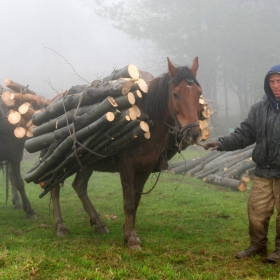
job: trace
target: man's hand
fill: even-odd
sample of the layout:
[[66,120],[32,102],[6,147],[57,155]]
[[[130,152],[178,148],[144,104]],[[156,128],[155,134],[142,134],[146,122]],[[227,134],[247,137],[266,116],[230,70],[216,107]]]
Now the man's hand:
[[221,147],[216,143],[218,142],[208,142],[210,143],[207,143],[204,145],[204,149],[207,150],[208,150],[210,147],[212,152],[213,151],[218,149]]

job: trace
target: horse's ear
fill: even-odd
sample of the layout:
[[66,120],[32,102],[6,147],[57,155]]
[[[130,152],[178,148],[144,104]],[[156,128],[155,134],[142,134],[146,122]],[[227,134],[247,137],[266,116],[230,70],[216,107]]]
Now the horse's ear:
[[171,78],[175,78],[177,74],[177,70],[176,68],[169,59],[167,56],[168,66],[168,73]]
[[196,77],[197,71],[199,66],[198,57],[195,57],[193,61],[193,63],[190,69],[191,69],[191,70]]

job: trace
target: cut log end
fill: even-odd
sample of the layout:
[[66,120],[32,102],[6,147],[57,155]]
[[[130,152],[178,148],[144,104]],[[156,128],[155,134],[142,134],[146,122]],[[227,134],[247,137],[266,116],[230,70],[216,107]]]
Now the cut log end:
[[114,121],[115,117],[113,113],[111,112],[107,112],[106,115],[106,119],[110,122]]
[[19,138],[23,138],[26,134],[26,129],[23,127],[19,127],[21,126],[17,127],[14,129],[14,133],[15,137]]
[[143,93],[147,93],[148,91],[148,86],[144,79],[139,78],[136,82],[141,92],[142,91]]
[[238,190],[242,192],[247,190],[247,185],[245,181],[240,181],[237,187]]
[[122,89],[122,95],[124,95],[128,94],[128,91],[129,93],[133,84],[132,80],[126,80],[126,81],[123,86]]
[[21,115],[18,111],[12,110],[11,109],[8,116],[8,120],[11,124],[15,125],[19,123],[21,119]]
[[139,72],[136,66],[132,64],[131,64],[129,65],[128,66],[128,73],[131,78],[136,80],[139,79]]
[[128,110],[128,114],[131,120],[133,120],[137,119],[137,117],[135,109],[132,107],[131,106]]
[[129,92],[127,97],[130,104],[133,105],[135,104],[136,100],[134,94],[131,92]]
[[140,125],[141,129],[145,132],[149,132],[149,124],[148,126],[147,122],[143,121],[140,121]]
[[137,105],[132,105],[132,108],[135,110],[137,118],[139,118],[141,115],[141,111]]
[[108,99],[109,101],[113,107],[117,107],[118,105],[113,97],[109,96]]
[[15,100],[11,99],[11,95],[14,94],[8,91],[4,91],[1,96],[4,103],[9,107],[13,107],[15,104]]

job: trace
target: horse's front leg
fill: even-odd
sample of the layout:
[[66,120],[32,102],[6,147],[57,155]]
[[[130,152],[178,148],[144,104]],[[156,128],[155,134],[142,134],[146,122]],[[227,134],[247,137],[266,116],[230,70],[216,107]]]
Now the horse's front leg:
[[102,234],[109,233],[109,230],[101,219],[99,214],[96,210],[89,198],[87,193],[88,181],[93,171],[93,170],[88,167],[87,167],[82,171],[77,172],[76,176],[72,184],[72,186],[75,190],[83,205],[85,211],[86,211],[90,218],[90,222],[91,226],[95,225],[95,231]]
[[65,225],[62,217],[60,205],[59,201],[60,193],[60,185],[56,185],[51,191],[51,197],[53,204],[53,208],[55,223],[55,228],[57,236],[60,237],[66,236],[68,233],[68,231]]
[[140,245],[141,241],[136,232],[135,226],[136,222],[136,215],[138,206],[140,202],[141,196],[144,186],[144,185],[150,174],[150,172],[136,174],[132,171],[127,169],[120,171],[120,175],[123,189],[124,209],[125,214],[124,237],[124,241],[128,248],[142,250]]
[[35,212],[32,208],[30,203],[27,197],[25,190],[24,182],[21,176],[20,169],[20,161],[16,162],[12,162],[10,163],[9,176],[12,186],[12,187],[17,189],[20,194],[22,203],[23,209],[25,212],[27,217],[31,219],[37,219],[37,216]]

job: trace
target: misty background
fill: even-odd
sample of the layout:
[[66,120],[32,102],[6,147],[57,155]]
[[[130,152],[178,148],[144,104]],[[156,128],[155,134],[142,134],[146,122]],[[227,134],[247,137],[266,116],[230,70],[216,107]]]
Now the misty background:
[[30,89],[47,98],[51,98],[60,92],[74,85],[83,84],[106,76],[116,69],[132,64],[157,76],[167,71],[166,57],[170,58],[174,64],[190,66],[195,56],[199,57],[200,65],[198,75],[198,80],[202,86],[204,98],[209,102],[215,112],[211,119],[214,130],[213,138],[221,134],[227,134],[230,128],[235,128],[246,116],[251,105],[263,96],[263,78],[271,66],[280,63],[280,40],[279,31],[280,5],[279,0],[175,0],[171,2],[166,0],[109,1],[71,0],[49,1],[24,0],[2,0],[0,22],[2,36],[0,62],[0,85],[8,78],[24,85],[29,85]]

